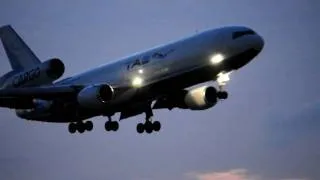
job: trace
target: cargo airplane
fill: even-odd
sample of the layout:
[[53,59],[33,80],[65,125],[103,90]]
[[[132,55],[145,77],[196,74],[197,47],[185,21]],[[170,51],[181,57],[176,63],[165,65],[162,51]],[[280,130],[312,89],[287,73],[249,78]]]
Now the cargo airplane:
[[[252,29],[241,26],[232,26],[210,29],[182,39],[122,58],[104,65],[76,75],[59,80],[64,73],[65,67],[63,62],[57,58],[52,58],[42,63],[10,25],[0,27],[0,37],[5,51],[8,57],[12,70],[0,77],[0,107],[14,109],[17,116],[27,120],[55,123],[68,123],[68,131],[72,133],[89,131],[93,130],[93,122],[87,119],[98,116],[106,116],[105,131],[117,131],[120,123],[111,119],[114,114],[120,113],[120,120],[145,113],[145,121],[137,124],[136,129],[138,133],[150,133],[161,130],[161,123],[153,118],[153,109],[169,109],[178,108],[190,110],[205,110],[214,106],[221,100],[227,99],[228,95],[223,86],[229,81],[229,74],[247,64],[260,53],[264,45],[264,39]],[[193,86],[212,81],[216,84],[197,87]]]

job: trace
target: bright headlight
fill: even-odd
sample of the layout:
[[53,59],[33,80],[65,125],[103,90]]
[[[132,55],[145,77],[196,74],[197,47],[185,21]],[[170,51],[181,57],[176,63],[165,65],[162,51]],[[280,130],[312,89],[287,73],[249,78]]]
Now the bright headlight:
[[221,63],[225,58],[222,54],[218,53],[218,54],[213,55],[210,60],[212,64],[216,65],[217,64]]
[[232,73],[231,72],[227,72],[227,73],[224,72],[220,72],[217,76],[217,83],[220,85],[224,85],[230,80],[230,76],[228,76]]
[[143,84],[143,79],[141,77],[137,76],[133,78],[132,82],[132,86],[135,87],[141,87]]

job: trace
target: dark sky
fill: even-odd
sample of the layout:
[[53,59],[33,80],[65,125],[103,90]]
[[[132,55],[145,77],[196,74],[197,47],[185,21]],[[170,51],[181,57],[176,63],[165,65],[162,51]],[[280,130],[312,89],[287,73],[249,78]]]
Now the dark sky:
[[[43,61],[56,56],[64,61],[67,69],[65,77],[154,46],[178,39],[206,29],[230,25],[244,25],[252,28],[265,38],[265,47],[261,54],[251,63],[233,74],[227,88],[231,97],[210,110],[198,112],[183,110],[175,110],[171,112],[164,110],[155,112],[156,118],[162,122],[163,128],[160,133],[138,135],[134,127],[145,118],[141,115],[121,122],[118,133],[105,133],[103,126],[106,118],[93,118],[95,128],[93,132],[83,134],[70,135],[67,130],[67,124],[54,124],[25,121],[16,117],[12,110],[1,109],[0,138],[0,179],[54,180],[58,179],[133,180],[293,180],[320,180],[320,87],[319,83],[320,47],[319,1],[315,0],[241,0],[169,0],[153,1],[147,0],[127,1],[112,0],[72,1],[56,0],[52,1],[30,0],[26,1],[10,0],[0,0],[0,25],[11,24]],[[0,48],[1,73],[6,73],[10,69],[5,52]]]

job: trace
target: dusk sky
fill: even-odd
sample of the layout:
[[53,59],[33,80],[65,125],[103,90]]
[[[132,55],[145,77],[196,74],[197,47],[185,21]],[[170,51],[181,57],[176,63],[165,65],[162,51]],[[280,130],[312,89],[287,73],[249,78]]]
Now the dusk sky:
[[[166,110],[155,111],[155,119],[161,121],[163,129],[158,133],[140,135],[136,131],[136,123],[144,121],[144,114],[120,122],[120,129],[116,132],[105,132],[104,124],[107,119],[102,117],[93,118],[94,130],[83,134],[69,134],[66,124],[56,124],[26,121],[16,117],[14,111],[7,109],[0,109],[0,180],[65,180],[70,179],[85,180],[89,179],[98,180],[320,180],[320,174],[320,48],[320,1],[314,0],[185,0],[139,0],[133,1],[107,0],[83,0],[75,1],[55,0],[51,1],[33,0],[24,1],[12,0],[0,0],[0,26],[10,23],[42,61],[56,56],[64,61],[66,68],[64,78],[142,50],[188,36],[207,29],[233,25],[247,26],[258,32],[265,40],[264,49],[251,63],[231,75],[231,80],[226,87],[230,95],[229,99],[206,111]],[[6,54],[0,44],[0,75],[8,72],[10,68]],[[117,113],[113,120],[120,118]]]

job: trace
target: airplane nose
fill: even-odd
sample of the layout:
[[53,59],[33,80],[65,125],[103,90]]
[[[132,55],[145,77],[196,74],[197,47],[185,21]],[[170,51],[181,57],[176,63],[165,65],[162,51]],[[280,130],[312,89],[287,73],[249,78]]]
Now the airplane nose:
[[260,35],[256,35],[256,38],[254,48],[255,49],[259,51],[261,51],[263,49],[264,45],[264,40]]

